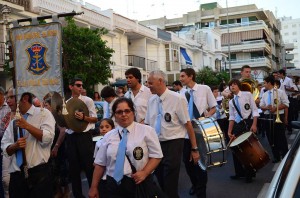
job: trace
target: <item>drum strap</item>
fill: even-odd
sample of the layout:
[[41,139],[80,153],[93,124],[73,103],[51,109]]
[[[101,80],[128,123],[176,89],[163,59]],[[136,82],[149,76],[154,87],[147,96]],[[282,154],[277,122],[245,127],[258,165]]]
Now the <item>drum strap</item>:
[[[203,112],[201,116],[195,104],[194,102],[193,104],[193,114],[196,119],[201,118],[199,117],[203,117],[204,113]],[[185,93],[185,95],[187,100],[189,103],[190,97],[190,92],[189,94],[187,90]]]

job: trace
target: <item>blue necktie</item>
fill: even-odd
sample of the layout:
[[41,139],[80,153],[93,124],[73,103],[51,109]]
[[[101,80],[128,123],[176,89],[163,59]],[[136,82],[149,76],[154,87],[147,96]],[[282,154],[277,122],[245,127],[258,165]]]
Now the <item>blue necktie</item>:
[[116,162],[114,174],[113,178],[115,179],[119,185],[123,177],[124,173],[124,164],[126,151],[127,139],[127,133],[128,131],[125,127],[123,130],[123,135],[121,140],[120,141],[118,149],[116,158]]
[[111,104],[107,103],[109,105],[107,105],[106,118],[110,118],[110,105]]
[[218,107],[216,111],[216,118],[219,119],[221,118],[220,108]]
[[[19,149],[18,151],[17,149],[16,156],[16,162],[19,168],[23,163],[22,150],[23,149]],[[26,114],[23,115],[23,118],[26,120],[28,116],[27,112]],[[24,134],[23,135],[24,137],[25,129],[21,129],[20,133]],[[20,134],[18,132],[17,136],[18,134],[18,139],[20,138]]]
[[271,105],[271,91],[269,91],[268,94],[268,105]]
[[161,127],[162,111],[162,102],[159,98],[158,105],[158,113],[155,124],[155,129],[158,136],[160,135],[161,131]]
[[[241,113],[242,113],[240,107],[238,99],[239,96],[235,96],[235,101],[237,108],[240,112]],[[236,117],[235,118],[235,122],[238,123],[240,122],[242,118],[241,118],[239,114],[237,113]]]
[[193,90],[190,90],[190,97],[189,101],[188,108],[190,119],[193,119],[194,118],[194,114],[193,111],[194,113],[193,108],[194,101],[193,94]]

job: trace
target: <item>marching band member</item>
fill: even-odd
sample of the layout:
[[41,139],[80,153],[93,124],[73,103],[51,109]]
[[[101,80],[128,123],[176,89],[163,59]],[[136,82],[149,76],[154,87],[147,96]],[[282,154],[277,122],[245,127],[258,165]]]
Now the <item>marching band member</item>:
[[[229,105],[229,122],[228,135],[230,139],[232,139],[238,136],[244,132],[246,132],[250,129],[255,134],[257,130],[257,119],[259,115],[256,105],[251,93],[244,91],[240,91],[241,87],[241,82],[236,79],[232,79],[229,83],[230,89],[234,95],[234,98],[230,100]],[[243,168],[241,164],[233,154],[233,158],[235,170],[235,174],[229,178],[234,179],[239,179],[246,176],[246,183],[252,182],[252,178],[256,173],[252,170],[247,170]],[[253,119],[250,119],[252,115]]]
[[150,72],[148,80],[149,88],[154,95],[149,99],[145,123],[155,128],[159,139],[164,157],[155,171],[157,177],[161,187],[168,197],[173,198],[179,197],[178,194],[178,184],[181,160],[181,155],[178,155],[183,152],[184,138],[187,131],[190,138],[191,146],[189,149],[189,156],[192,156],[193,163],[197,164],[199,158],[199,154],[196,142],[195,134],[189,117],[186,99],[181,95],[166,88],[166,74],[160,70]]
[[[11,164],[9,168],[10,176],[9,193],[9,197],[14,198],[40,197],[40,196],[52,198],[53,194],[51,172],[48,162],[51,151],[51,145],[54,137],[55,121],[51,112],[46,109],[44,109],[42,113],[41,109],[33,105],[33,97],[31,93],[26,92],[21,95],[19,105],[20,113],[24,116],[20,119],[11,121],[4,134],[1,145],[4,155],[9,156],[13,156]],[[18,134],[17,129],[22,130],[23,137],[18,138]],[[28,168],[28,178],[25,178],[27,171],[25,164]],[[25,149],[25,152],[22,152],[21,149]]]
[[69,163],[69,170],[70,178],[72,185],[72,191],[75,198],[79,198],[84,197],[82,193],[81,178],[80,174],[82,169],[84,169],[88,182],[89,186],[91,185],[93,173],[93,161],[94,145],[92,139],[92,132],[95,127],[95,123],[98,121],[95,107],[94,103],[92,99],[86,96],[82,96],[81,92],[83,88],[83,83],[81,79],[76,77],[70,80],[69,87],[72,92],[72,98],[77,98],[83,101],[86,105],[89,111],[89,115],[85,115],[81,112],[76,111],[75,116],[78,120],[81,120],[89,123],[87,127],[84,131],[78,131],[74,132],[71,128],[66,130],[66,135],[67,151]]
[[[195,81],[196,75],[195,71],[191,68],[181,69],[180,76],[180,80],[182,84],[187,86],[189,95],[190,96],[188,102],[189,111],[190,119],[198,118],[203,116],[207,117],[211,117],[216,111],[216,107],[217,105],[216,100],[212,93],[211,89],[206,85],[198,85]],[[191,162],[190,159],[190,150],[193,150],[193,148],[189,140],[190,139],[185,139],[184,145],[183,156],[183,161],[184,161],[187,173],[189,175],[192,185],[190,192],[190,194],[196,193],[197,197],[206,198],[206,186],[208,177],[207,176],[207,171],[203,171],[198,165]],[[207,108],[210,108],[209,112],[205,113]]]
[[125,75],[127,80],[127,84],[130,89],[130,90],[126,92],[125,97],[128,98],[132,99],[133,103],[135,104],[136,112],[136,121],[140,123],[144,123],[145,115],[146,117],[148,99],[149,100],[152,96],[152,94],[149,88],[141,84],[141,78],[142,76],[140,70],[137,68],[131,68],[127,70],[126,69]]
[[103,118],[111,118],[112,116],[112,107],[114,103],[118,98],[116,93],[113,87],[109,86],[105,86],[101,91],[100,95],[104,100],[106,103],[104,110]]
[[173,85],[173,89],[178,93],[184,96],[185,96],[185,94],[187,90],[188,89],[186,89],[183,87],[181,82],[177,80],[172,83]]
[[[251,67],[248,65],[244,65],[243,67],[242,65],[241,72],[241,78],[239,80],[241,81],[245,79],[251,79]],[[228,86],[222,93],[222,95],[226,98],[231,98],[232,96],[232,94]]]
[[277,104],[278,106],[280,120],[284,121],[284,109],[289,106],[289,101],[286,94],[280,89],[274,90],[274,80],[273,76],[269,76],[264,79],[264,86],[267,91],[264,93],[260,103],[260,107],[264,112],[266,118],[265,123],[266,133],[270,146],[271,146],[274,159],[273,158],[273,163],[277,163],[284,157],[288,150],[287,140],[286,140],[284,123],[277,123],[275,122],[277,111]]
[[278,76],[280,79],[280,81],[281,85],[279,89],[285,92],[288,97],[289,102],[290,104],[288,110],[288,123],[287,127],[288,131],[288,134],[292,134],[292,130],[291,121],[295,120],[295,113],[299,114],[298,113],[298,110],[296,113],[295,111],[297,103],[297,102],[292,96],[293,93],[295,92],[296,88],[295,84],[294,84],[292,79],[286,76],[286,72],[284,69],[280,69],[278,72]]
[[[108,195],[104,197],[135,197],[136,184],[140,184],[145,181],[146,177],[152,179],[152,173],[158,165],[163,157],[158,138],[153,128],[136,122],[134,121],[135,113],[134,105],[131,99],[122,97],[122,98],[117,99],[112,108],[112,112],[118,125],[119,126],[107,133],[101,141],[95,160],[95,169],[93,177],[93,182],[89,192],[89,198],[103,197],[103,193],[98,191],[98,184],[102,182],[101,179],[105,171],[107,177],[106,183],[105,187]],[[136,169],[137,172],[133,173],[132,166]]]

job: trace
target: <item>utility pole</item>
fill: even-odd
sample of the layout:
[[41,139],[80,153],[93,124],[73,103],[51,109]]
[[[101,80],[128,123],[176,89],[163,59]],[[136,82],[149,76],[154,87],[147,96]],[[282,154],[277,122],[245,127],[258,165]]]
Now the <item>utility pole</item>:
[[226,0],[227,17],[227,32],[228,38],[227,36],[228,40],[228,57],[229,69],[230,79],[232,79],[232,75],[231,62],[231,58],[230,43],[230,39],[229,28],[229,24],[228,9],[228,0]]

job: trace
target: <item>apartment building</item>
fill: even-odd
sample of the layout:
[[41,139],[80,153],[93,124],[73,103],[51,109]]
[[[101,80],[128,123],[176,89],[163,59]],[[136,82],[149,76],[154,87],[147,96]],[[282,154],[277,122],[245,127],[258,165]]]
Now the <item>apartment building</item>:
[[[3,73],[3,64],[4,60],[6,36],[6,26],[4,22],[22,18],[34,17],[46,15],[51,15],[57,13],[65,13],[74,11],[79,12],[84,11],[83,15],[74,17],[77,24],[82,27],[95,28],[104,27],[110,32],[101,38],[107,41],[107,45],[115,51],[111,59],[112,63],[110,66],[112,71],[112,77],[108,80],[112,83],[119,79],[125,79],[124,71],[131,67],[136,67],[140,68],[143,78],[143,83],[147,78],[150,70],[160,69],[168,73],[168,81],[170,83],[179,78],[179,72],[181,68],[198,66],[207,64],[200,57],[212,53],[208,50],[203,50],[203,45],[190,38],[181,38],[177,35],[171,32],[167,32],[156,27],[150,27],[140,24],[136,21],[120,15],[111,10],[102,10],[96,6],[79,1],[65,0],[56,1],[50,0],[6,0],[0,2],[0,6],[8,8],[9,12],[6,13],[2,11],[1,17],[2,21],[0,29],[0,43],[1,41],[4,49],[0,51],[3,62],[0,62],[0,82],[2,86],[7,87],[11,86],[11,80]],[[207,38],[217,37],[220,39],[220,32],[214,30],[215,34],[202,34]],[[219,66],[223,56],[221,52],[221,42],[219,41],[216,45],[219,50],[219,62],[217,63]],[[96,90],[100,89],[102,85],[99,85]],[[216,62],[211,57],[211,62]]]
[[[168,31],[172,31],[179,34],[194,34],[191,31],[183,32],[187,29],[196,29],[194,36],[196,38],[198,37],[197,32],[201,32],[201,30],[212,29],[221,31],[221,48],[220,52],[224,53],[228,56],[230,47],[231,59],[223,61],[226,66],[226,70],[228,70],[229,63],[233,72],[233,77],[237,77],[241,67],[246,64],[252,67],[253,77],[261,81],[270,71],[281,68],[281,46],[280,25],[272,12],[257,8],[255,4],[248,5],[225,8],[222,8],[216,1],[215,3],[201,4],[199,9],[182,15],[181,17],[170,19],[164,17],[140,22],[141,24],[148,25],[156,25],[162,29]],[[201,44],[201,39],[196,41]],[[227,15],[228,17],[228,24],[227,21]]]
[[[300,68],[300,19],[292,19],[292,17],[281,17],[280,20],[282,28],[281,31],[282,39],[284,43],[284,48],[288,50],[285,56],[285,60],[286,62],[285,67],[288,68]],[[293,46],[292,48],[289,46]]]

